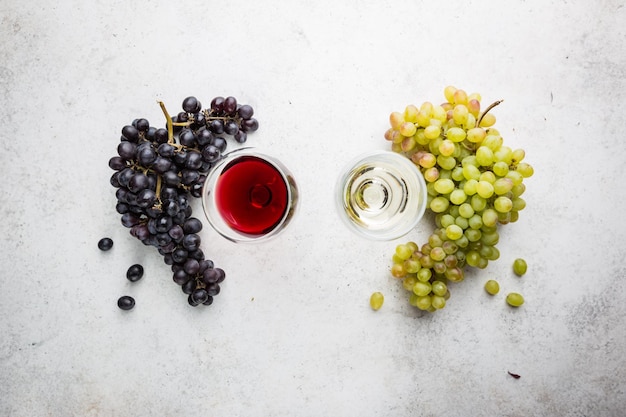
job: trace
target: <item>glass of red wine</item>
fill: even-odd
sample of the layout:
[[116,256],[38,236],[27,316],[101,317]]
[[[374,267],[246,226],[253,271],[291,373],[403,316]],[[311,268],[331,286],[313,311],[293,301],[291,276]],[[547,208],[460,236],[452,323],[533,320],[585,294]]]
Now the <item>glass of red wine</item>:
[[253,148],[241,148],[225,154],[212,168],[207,177],[202,194],[203,207],[209,223],[220,235],[234,242],[252,242],[265,241],[283,231],[294,215],[298,200],[298,190],[293,174],[277,159],[262,153]]

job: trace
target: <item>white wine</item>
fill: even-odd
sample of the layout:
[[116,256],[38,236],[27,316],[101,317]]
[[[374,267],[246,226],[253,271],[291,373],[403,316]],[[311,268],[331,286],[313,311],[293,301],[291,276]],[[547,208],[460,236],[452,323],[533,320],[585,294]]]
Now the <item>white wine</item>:
[[426,187],[424,178],[417,167],[405,157],[389,151],[377,151],[362,156],[348,165],[339,177],[336,194],[339,211],[342,218],[351,229],[368,238],[379,240],[390,240],[404,235],[415,227],[423,215],[426,207]]

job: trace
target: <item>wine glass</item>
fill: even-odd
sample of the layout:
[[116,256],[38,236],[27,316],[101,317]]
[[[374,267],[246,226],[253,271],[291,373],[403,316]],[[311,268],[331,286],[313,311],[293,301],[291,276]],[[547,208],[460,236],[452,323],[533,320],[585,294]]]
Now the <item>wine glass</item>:
[[234,242],[255,242],[264,241],[279,234],[293,218],[298,204],[298,188],[292,173],[277,159],[262,153],[253,148],[240,148],[224,155],[212,168],[208,174],[202,192],[203,209],[210,224],[220,235]]
[[361,155],[348,163],[341,172],[335,188],[335,198],[340,217],[349,228],[361,236],[374,240],[392,240],[405,235],[414,229],[424,214],[427,202],[426,184],[422,174],[412,161],[400,154],[390,151],[373,151]]

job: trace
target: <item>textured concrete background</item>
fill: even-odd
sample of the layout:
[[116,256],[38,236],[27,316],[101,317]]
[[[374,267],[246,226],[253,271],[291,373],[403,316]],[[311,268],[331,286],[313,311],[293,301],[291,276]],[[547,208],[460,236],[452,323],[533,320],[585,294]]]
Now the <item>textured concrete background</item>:
[[[38,416],[614,416],[626,414],[626,268],[624,264],[625,151],[626,41],[624,1],[327,1],[108,1],[88,2],[72,0],[57,2],[4,0],[0,5],[0,196],[0,416]],[[536,175],[527,181],[526,207],[518,222],[501,229],[500,260],[455,286],[445,311],[423,315],[408,305],[406,294],[387,272],[395,244],[410,239],[423,242],[432,228],[427,222],[399,241],[371,243],[349,233],[335,214],[331,191],[341,165],[363,151],[388,148],[383,138],[389,113],[411,103],[443,101],[443,88],[449,84],[482,94],[484,101],[506,100],[494,110],[507,145],[524,148]],[[207,102],[215,95],[233,95],[254,106],[262,127],[248,141],[278,157],[293,170],[302,191],[301,212],[284,235],[264,245],[238,246],[222,239],[207,227],[202,232],[205,252],[229,274],[212,308],[191,309],[158,254],[132,238],[119,223],[107,160],[114,155],[121,127],[138,116],[162,123],[156,99],[175,109],[188,94]],[[131,286],[124,277],[127,267],[137,261],[145,265],[145,279]],[[506,307],[503,293],[518,290],[526,296],[526,304],[516,311]],[[511,274],[512,259],[522,256],[529,262],[529,273],[521,280]],[[492,299],[481,288],[490,277],[501,281],[502,294]],[[375,313],[368,306],[369,295],[377,290],[387,295],[384,307]],[[115,302],[122,293],[136,297],[136,309],[121,312]],[[115,240],[113,251],[101,253],[95,243],[107,234]],[[522,375],[515,380],[506,371]]]

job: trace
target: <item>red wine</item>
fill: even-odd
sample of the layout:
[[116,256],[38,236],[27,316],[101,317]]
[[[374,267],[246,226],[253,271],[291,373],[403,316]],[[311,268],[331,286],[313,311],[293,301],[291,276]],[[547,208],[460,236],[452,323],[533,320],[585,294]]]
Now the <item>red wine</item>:
[[231,228],[245,234],[262,235],[271,231],[280,223],[288,208],[288,187],[280,171],[269,162],[254,156],[243,156],[232,161],[225,167],[216,183],[214,191],[215,195],[216,208],[223,219]]

